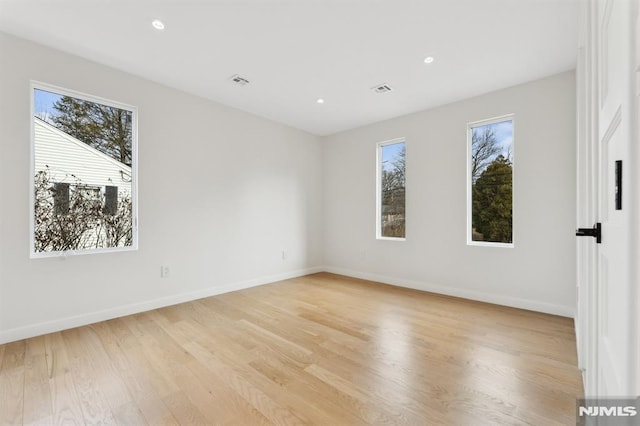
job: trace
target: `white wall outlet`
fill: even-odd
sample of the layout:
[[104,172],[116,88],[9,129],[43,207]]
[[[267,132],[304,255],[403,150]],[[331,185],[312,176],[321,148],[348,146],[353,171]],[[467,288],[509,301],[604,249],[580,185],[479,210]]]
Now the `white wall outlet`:
[[287,252],[286,250],[282,250],[281,254],[282,260],[286,260],[287,258]]
[[162,266],[161,267],[161,278],[168,278],[170,275],[170,270],[169,266],[164,265]]

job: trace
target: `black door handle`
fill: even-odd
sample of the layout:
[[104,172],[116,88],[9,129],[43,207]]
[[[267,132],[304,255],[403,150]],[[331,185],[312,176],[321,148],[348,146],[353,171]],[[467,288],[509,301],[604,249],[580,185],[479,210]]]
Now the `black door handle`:
[[601,223],[597,223],[591,228],[578,228],[576,231],[576,236],[586,236],[595,237],[597,243],[601,243],[602,239],[602,228]]

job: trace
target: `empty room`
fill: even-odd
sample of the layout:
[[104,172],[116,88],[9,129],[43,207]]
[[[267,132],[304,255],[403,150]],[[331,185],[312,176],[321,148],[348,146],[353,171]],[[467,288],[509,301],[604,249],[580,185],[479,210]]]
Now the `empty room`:
[[640,397],[640,4],[639,0],[181,0],[86,1],[0,0],[0,425],[117,424],[515,425],[640,424]]

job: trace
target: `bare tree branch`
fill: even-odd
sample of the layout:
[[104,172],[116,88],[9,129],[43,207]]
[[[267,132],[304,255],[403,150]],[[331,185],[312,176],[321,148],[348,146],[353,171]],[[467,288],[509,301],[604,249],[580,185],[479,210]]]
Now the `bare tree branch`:
[[472,155],[471,162],[472,182],[476,183],[476,181],[482,173],[501,151],[494,131],[490,126],[486,126],[481,131],[478,129],[472,129]]

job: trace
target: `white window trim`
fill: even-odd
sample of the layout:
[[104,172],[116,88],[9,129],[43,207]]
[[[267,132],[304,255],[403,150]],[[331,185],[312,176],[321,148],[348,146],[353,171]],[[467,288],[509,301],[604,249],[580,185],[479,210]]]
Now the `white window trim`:
[[[134,106],[61,87],[38,81],[32,80],[29,87],[30,111],[29,117],[30,139],[30,192],[29,209],[30,215],[29,254],[31,259],[58,257],[65,258],[69,256],[130,251],[138,251],[138,120],[138,109]],[[35,110],[34,99],[34,93],[35,89],[56,93],[64,96],[68,96],[117,108],[132,111],[132,161],[131,170],[132,226],[132,246],[120,247],[96,248],[89,249],[46,252],[35,252],[35,245],[35,137],[34,114]]]
[[[376,146],[376,235],[376,240],[397,241],[406,241],[407,230],[406,227],[406,217],[405,220],[405,237],[390,237],[382,236],[382,217],[381,213],[382,201],[381,193],[382,187],[381,188],[382,168],[382,147],[399,143],[405,143],[405,151],[407,147],[406,138],[402,137],[377,143]],[[406,195],[405,197],[405,213],[406,211]],[[406,179],[405,181],[405,192],[406,190]]]
[[515,151],[515,113],[504,115],[487,119],[467,123],[467,148],[466,152],[467,174],[467,246],[499,248],[515,248],[515,227],[513,221],[512,224],[512,243],[489,242],[483,241],[472,241],[472,171],[471,166],[472,144],[472,128],[507,121],[512,121],[512,136],[513,140],[511,153],[512,157],[512,165],[513,172],[512,179],[512,222],[515,218]]

